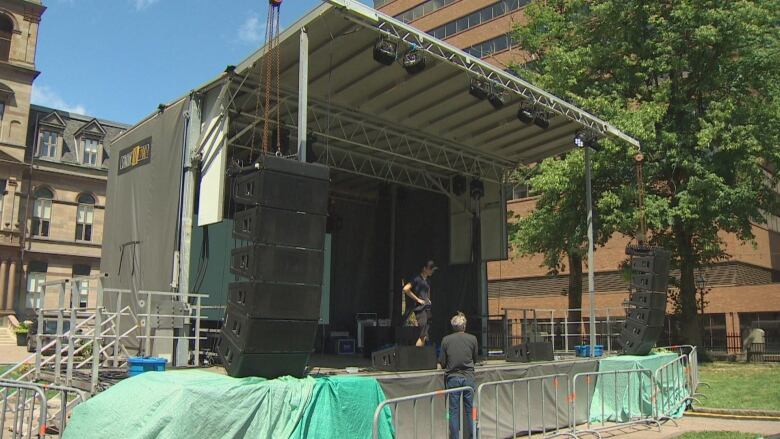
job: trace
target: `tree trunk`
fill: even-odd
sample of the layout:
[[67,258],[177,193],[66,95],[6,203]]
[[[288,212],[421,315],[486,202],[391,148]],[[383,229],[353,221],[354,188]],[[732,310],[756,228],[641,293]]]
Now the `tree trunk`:
[[697,308],[697,303],[695,279],[695,272],[696,264],[691,241],[687,233],[680,227],[675,227],[675,233],[678,246],[678,250],[681,257],[680,274],[680,290],[681,320],[682,339],[684,343],[699,347],[702,345],[702,337]]
[[[572,251],[568,253],[569,271],[570,269],[568,292],[568,309],[582,309],[582,283],[583,279],[582,262],[582,257],[577,251]],[[568,311],[568,318],[569,322],[580,322],[582,319],[582,311]],[[569,324],[569,334],[580,334],[582,329],[580,324]]]

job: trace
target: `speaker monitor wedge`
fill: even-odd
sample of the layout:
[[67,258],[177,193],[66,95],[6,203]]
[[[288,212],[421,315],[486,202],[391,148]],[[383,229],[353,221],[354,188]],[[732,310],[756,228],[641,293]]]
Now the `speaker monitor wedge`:
[[372,364],[375,369],[386,371],[402,371],[425,370],[437,369],[437,361],[435,348],[431,346],[415,347],[417,346],[394,346],[383,350],[377,351],[372,354]]

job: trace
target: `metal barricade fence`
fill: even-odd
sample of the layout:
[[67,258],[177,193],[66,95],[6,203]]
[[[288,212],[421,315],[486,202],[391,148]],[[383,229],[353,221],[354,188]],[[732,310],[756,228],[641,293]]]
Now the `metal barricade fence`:
[[696,392],[701,383],[708,387],[708,384],[700,382],[699,372],[698,351],[697,346],[687,345],[675,345],[673,346],[667,346],[659,348],[669,350],[675,352],[679,355],[683,355],[687,356],[688,360],[686,374],[686,376],[689,381],[691,396],[702,395]]
[[671,419],[682,410],[684,410],[688,402],[693,401],[690,379],[690,374],[689,359],[688,355],[682,354],[675,359],[658,368],[655,373],[655,377],[659,390],[659,394],[658,409],[660,418]]
[[[79,404],[87,400],[89,396],[87,392],[71,387],[55,385],[42,385],[42,389],[45,395],[53,391],[57,393],[48,400],[51,401],[59,399],[60,403],[60,407],[59,411],[52,415],[52,420],[56,422],[57,430],[62,434],[66,427],[70,412]],[[48,425],[53,422],[47,422]]]
[[[0,400],[2,404],[2,412],[0,412],[0,434],[4,438],[9,438],[4,432],[11,430],[10,439],[40,438],[45,437],[47,425],[47,401],[45,393],[40,386],[34,384],[11,381],[0,381]],[[33,430],[33,425],[37,416],[37,429]],[[14,418],[8,423],[10,417]]]
[[[449,423],[444,424],[448,426],[442,430],[441,425],[436,426],[436,417],[435,402],[437,398],[444,397],[445,414],[449,414],[449,395],[459,393],[459,417],[461,421],[459,438],[469,437],[464,434],[464,397],[465,393],[470,393],[473,401],[474,391],[471,387],[459,387],[403,397],[388,399],[379,404],[374,414],[372,433],[373,439],[384,439],[385,435],[379,434],[382,429],[380,422],[384,410],[389,410],[392,418],[392,437],[415,438],[422,438],[449,437]],[[418,434],[418,414],[417,405],[421,400],[430,402],[428,429],[427,433]],[[403,420],[398,406],[403,403],[411,403],[412,419],[413,417],[412,435],[405,434],[401,436],[398,429],[409,426]],[[472,437],[476,437],[476,409],[472,406],[472,413],[465,413],[471,420],[471,429]]]
[[[622,370],[579,373],[572,378],[572,411],[576,417],[577,411],[577,399],[578,389],[584,387],[586,394],[585,402],[586,410],[586,429],[578,429],[575,420],[572,430],[576,434],[591,433],[598,435],[598,431],[622,427],[635,424],[655,424],[660,432],[660,425],[658,421],[657,398],[657,386],[652,372],[648,369]],[[643,390],[649,391],[650,401],[643,400]],[[600,423],[600,427],[592,428],[594,423]],[[611,384],[614,389],[608,389]]]
[[[568,374],[555,374],[536,377],[488,382],[478,385],[476,405],[477,409],[476,423],[478,432],[481,438],[487,437],[489,432],[494,432],[496,438],[506,437],[501,435],[501,426],[504,413],[499,413],[499,402],[509,400],[511,413],[511,437],[517,437],[518,432],[526,431],[528,437],[541,433],[543,437],[565,436],[576,437],[573,433],[564,430],[572,430],[574,419],[571,411],[570,398],[570,383]],[[491,388],[495,389],[492,393],[494,400],[492,406],[494,410],[494,418],[490,420],[495,424],[494,428],[490,428],[487,421],[488,405],[485,397],[491,392],[487,389]],[[516,389],[520,388],[520,405],[516,404]],[[524,417],[525,428],[520,427],[517,420]],[[563,394],[559,391],[562,383],[565,387]],[[532,395],[538,396],[538,400],[532,401]],[[525,417],[520,413],[522,408],[525,412]],[[553,403],[548,408],[547,401]],[[505,395],[508,390],[510,395]],[[536,425],[534,420],[539,421]]]

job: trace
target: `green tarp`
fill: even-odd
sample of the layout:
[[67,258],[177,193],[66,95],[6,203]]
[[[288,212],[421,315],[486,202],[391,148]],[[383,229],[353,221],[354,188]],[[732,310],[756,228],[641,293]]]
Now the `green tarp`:
[[[64,433],[64,439],[82,439],[111,437],[134,438],[344,438],[371,438],[374,411],[385,396],[375,379],[355,377],[294,379],[288,377],[272,380],[251,377],[239,379],[202,371],[172,371],[168,372],[149,372],[123,381],[84,403],[76,407]],[[384,437],[392,436],[389,410],[382,415],[380,427]]]
[[650,375],[654,376],[658,369],[678,358],[676,353],[654,353],[646,356],[634,356],[624,355],[602,359],[599,363],[599,372],[645,369],[649,370],[650,374],[631,373],[599,374],[595,383],[589,417],[591,422],[624,422],[634,419],[654,416],[656,408],[663,414],[676,418],[682,416],[685,406],[681,403],[687,395],[683,367],[666,368],[663,383],[654,383]]

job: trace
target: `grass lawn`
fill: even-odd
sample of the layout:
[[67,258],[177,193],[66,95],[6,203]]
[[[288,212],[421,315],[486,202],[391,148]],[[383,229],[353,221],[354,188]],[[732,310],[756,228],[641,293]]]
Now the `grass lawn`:
[[722,431],[724,432],[689,432],[676,437],[676,439],[752,439],[761,438],[762,435],[750,433],[728,432]]
[[698,391],[705,394],[706,398],[700,398],[702,407],[717,408],[771,410],[780,411],[780,364],[749,364],[716,362],[700,364],[700,381],[710,384],[711,388],[701,385]]

